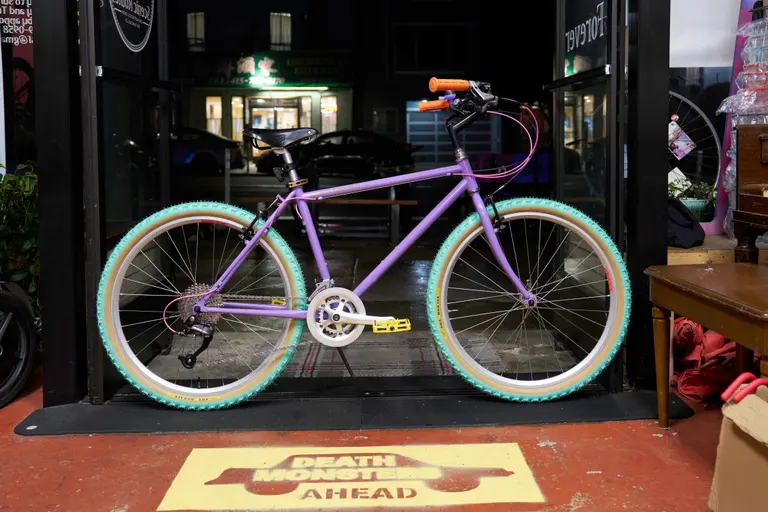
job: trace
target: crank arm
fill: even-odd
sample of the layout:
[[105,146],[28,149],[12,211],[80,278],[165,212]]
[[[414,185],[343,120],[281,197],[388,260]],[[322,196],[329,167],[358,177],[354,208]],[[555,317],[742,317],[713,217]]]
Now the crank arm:
[[[333,322],[341,322],[362,325],[373,325],[377,322],[389,320],[394,320],[395,318],[390,316],[386,317],[348,313],[339,311],[339,312],[331,312],[331,318]],[[338,314],[339,319],[335,320]]]

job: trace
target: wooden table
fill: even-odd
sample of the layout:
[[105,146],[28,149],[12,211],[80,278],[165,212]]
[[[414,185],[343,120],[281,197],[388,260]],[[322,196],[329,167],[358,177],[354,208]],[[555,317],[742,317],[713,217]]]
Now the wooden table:
[[768,265],[759,265],[751,263],[725,263],[664,266],[649,267],[645,272],[650,278],[650,299],[653,304],[655,358],[659,425],[664,428],[669,426],[668,409],[670,374],[669,364],[670,350],[670,312],[686,318],[737,342],[737,363],[742,371],[746,371],[752,359],[752,350],[758,351],[762,356],[760,371],[762,375],[768,377]]

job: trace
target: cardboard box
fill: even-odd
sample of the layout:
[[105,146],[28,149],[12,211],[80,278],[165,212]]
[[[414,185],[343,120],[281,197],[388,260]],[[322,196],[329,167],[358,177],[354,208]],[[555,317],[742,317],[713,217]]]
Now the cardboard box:
[[768,387],[760,386],[756,394],[748,395],[738,405],[728,401],[723,407],[723,416],[714,475],[709,500],[709,508],[715,512],[755,512],[768,510],[768,496],[765,490],[768,485]]

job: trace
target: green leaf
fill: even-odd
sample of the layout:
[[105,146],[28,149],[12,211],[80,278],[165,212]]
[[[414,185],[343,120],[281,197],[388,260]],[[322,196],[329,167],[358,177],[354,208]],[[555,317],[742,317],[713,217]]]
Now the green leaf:
[[28,287],[27,291],[29,294],[33,294],[37,289],[37,285],[35,280],[31,281]]
[[40,267],[39,263],[36,262],[31,265],[29,270],[32,275],[34,276],[38,276],[40,272]]
[[27,238],[23,243],[21,249],[21,250],[25,252],[32,248],[35,240],[32,238]]
[[9,276],[9,280],[13,282],[17,282],[22,280],[25,278],[29,275],[29,271],[23,269],[21,270],[17,270],[10,272]]

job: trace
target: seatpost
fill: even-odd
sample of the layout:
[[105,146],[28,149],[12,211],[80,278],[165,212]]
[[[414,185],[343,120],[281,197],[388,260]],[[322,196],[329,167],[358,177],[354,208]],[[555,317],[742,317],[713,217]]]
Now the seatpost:
[[294,182],[300,180],[296,168],[296,166],[289,151],[283,148],[276,148],[275,151],[276,153],[281,155],[285,164],[285,169],[287,169],[290,182]]

